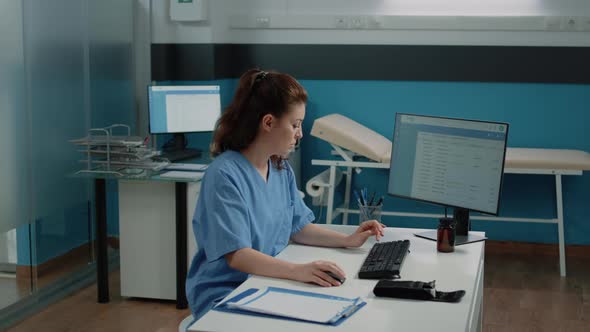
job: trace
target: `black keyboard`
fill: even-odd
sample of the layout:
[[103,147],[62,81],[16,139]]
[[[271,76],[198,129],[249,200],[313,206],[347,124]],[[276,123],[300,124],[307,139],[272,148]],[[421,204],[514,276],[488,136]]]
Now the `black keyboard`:
[[178,161],[182,160],[199,158],[201,155],[201,151],[194,149],[183,149],[181,150],[163,151],[163,153],[158,157],[167,159],[172,162],[174,161]]
[[398,241],[375,243],[372,248],[361,267],[359,274],[359,279],[395,279],[400,278],[400,270],[406,256],[409,251],[410,241],[408,240],[400,240]]

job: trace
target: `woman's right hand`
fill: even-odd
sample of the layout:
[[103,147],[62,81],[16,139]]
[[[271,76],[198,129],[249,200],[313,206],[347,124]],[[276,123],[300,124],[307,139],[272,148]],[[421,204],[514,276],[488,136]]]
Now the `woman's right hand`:
[[339,266],[332,262],[326,261],[315,261],[304,264],[296,264],[294,271],[294,279],[303,282],[310,282],[325,287],[338,286],[342,284],[330,276],[325,272],[330,272],[338,276],[343,280],[346,276],[343,270]]

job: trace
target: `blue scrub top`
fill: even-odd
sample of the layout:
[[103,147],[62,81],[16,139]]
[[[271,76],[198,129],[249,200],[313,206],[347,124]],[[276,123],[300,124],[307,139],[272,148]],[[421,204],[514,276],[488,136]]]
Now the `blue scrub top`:
[[193,228],[199,250],[194,257],[187,275],[186,286],[187,299],[194,317],[198,319],[247,279],[248,274],[229,267],[223,255],[244,248],[251,248],[274,257],[285,248],[291,236],[298,232],[315,218],[312,211],[306,206],[298,192],[293,171],[288,163],[284,162],[285,168],[281,170],[276,169],[269,160],[269,175],[266,183],[254,167],[240,152],[226,151],[217,157],[209,166],[203,178],[193,220]]

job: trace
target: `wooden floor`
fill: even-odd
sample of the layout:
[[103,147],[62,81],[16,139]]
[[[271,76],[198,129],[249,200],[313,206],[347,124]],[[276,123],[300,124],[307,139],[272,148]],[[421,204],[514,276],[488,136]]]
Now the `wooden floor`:
[[107,304],[97,304],[97,290],[96,285],[81,290],[24,321],[8,330],[12,332],[30,332],[34,331],[57,332],[104,332],[129,331],[177,332],[179,323],[190,314],[189,309],[177,310],[174,301],[143,300],[124,298],[120,296],[120,280],[118,271],[111,273],[109,277],[111,301]]
[[[558,259],[554,253],[530,254],[536,250],[534,246],[524,250],[513,248],[502,250],[503,246],[486,245],[484,301],[484,331],[590,331],[590,253],[568,258],[568,278],[560,278]],[[189,310],[176,310],[174,302],[127,299],[119,297],[120,291],[119,275],[116,271],[110,277],[112,298],[110,304],[96,304],[96,286],[89,287],[55,304],[8,330],[12,332],[47,331],[143,331],[168,332],[177,331],[178,323],[189,314]],[[580,251],[589,251],[590,247],[587,246]]]
[[499,253],[490,252],[486,247],[484,286],[484,331],[590,331],[590,257],[567,257],[567,277],[563,278],[559,277],[559,263],[556,255],[542,255]]

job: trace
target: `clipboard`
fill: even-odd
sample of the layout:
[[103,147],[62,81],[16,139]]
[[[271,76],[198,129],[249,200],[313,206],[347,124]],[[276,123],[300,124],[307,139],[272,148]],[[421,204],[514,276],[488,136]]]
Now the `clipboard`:
[[317,293],[274,287],[263,288],[265,289],[250,288],[212,308],[217,311],[296,321],[326,325],[338,326],[367,303],[360,298],[347,298]]

